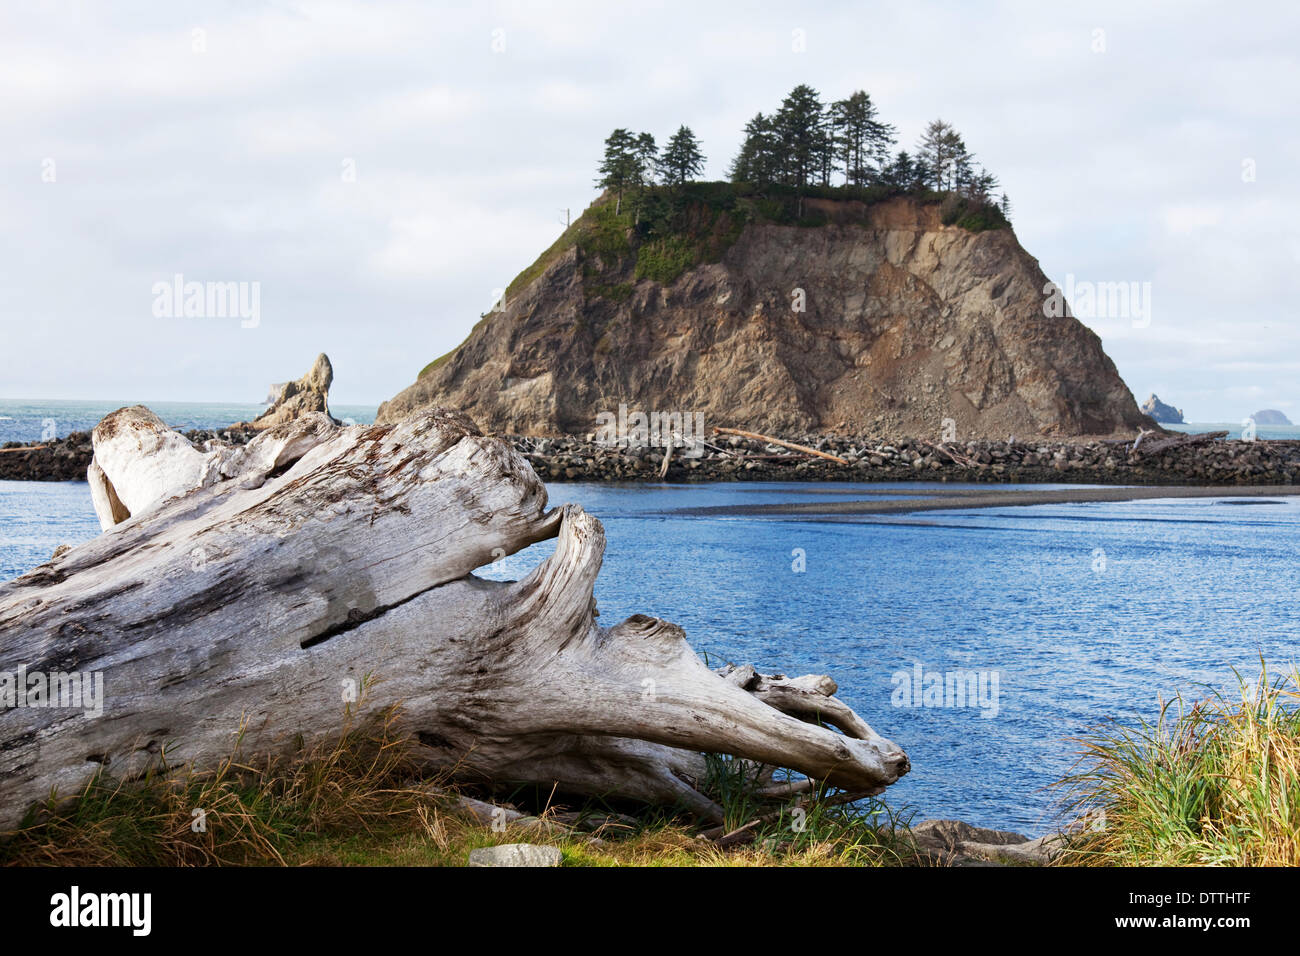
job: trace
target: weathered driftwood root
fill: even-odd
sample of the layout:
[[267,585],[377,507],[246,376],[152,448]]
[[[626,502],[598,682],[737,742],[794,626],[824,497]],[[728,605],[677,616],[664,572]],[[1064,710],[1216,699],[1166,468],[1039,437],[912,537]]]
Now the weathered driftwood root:
[[[699,790],[706,752],[727,753],[859,791],[878,792],[908,770],[907,757],[836,698],[830,678],[766,678],[745,667],[714,673],[697,657],[676,625],[639,614],[609,628],[597,625],[593,589],[605,546],[601,523],[572,504],[548,511],[544,486],[522,457],[503,441],[483,437],[465,416],[437,409],[393,426],[339,428],[322,415],[275,427],[242,448],[200,452],[178,441],[147,410],[127,408],[97,427],[91,481],[107,532],[0,589],[0,672],[103,674],[103,715],[94,718],[75,708],[17,707],[0,711],[0,829],[13,826],[33,800],[76,792],[99,770],[125,779],[159,766],[212,766],[230,753],[243,725],[242,752],[276,752],[319,743],[336,734],[346,698],[364,685],[367,708],[399,707],[398,723],[430,763],[473,780],[557,783],[566,791],[681,803],[716,821],[720,810]],[[549,537],[557,539],[554,553],[518,582],[483,581],[473,570]]]

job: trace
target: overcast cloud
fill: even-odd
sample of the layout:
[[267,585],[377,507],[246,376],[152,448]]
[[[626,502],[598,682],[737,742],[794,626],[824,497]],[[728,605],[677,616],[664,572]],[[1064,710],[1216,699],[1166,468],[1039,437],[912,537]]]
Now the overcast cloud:
[[[1011,195],[1017,236],[1052,279],[1151,282],[1151,321],[1090,320],[1139,402],[1152,390],[1196,420],[1234,420],[1267,406],[1300,420],[1300,333],[1293,285],[1300,266],[1300,127],[1298,117],[1300,16],[1292,4],[794,3],[543,4],[90,2],[82,4],[7,4],[0,14],[0,395],[9,398],[259,401],[270,383],[303,374],[319,350],[333,358],[335,403],[376,403],[409,384],[425,363],[456,346],[503,286],[559,235],[566,206],[576,214],[596,196],[592,181],[604,137],[617,125],[666,136],[685,122],[702,138],[710,178],[723,178],[745,120],[805,81],[831,100],[866,88],[909,149],[928,119],[948,119]],[[153,286],[180,273],[188,280],[260,282],[260,321],[155,316]]]

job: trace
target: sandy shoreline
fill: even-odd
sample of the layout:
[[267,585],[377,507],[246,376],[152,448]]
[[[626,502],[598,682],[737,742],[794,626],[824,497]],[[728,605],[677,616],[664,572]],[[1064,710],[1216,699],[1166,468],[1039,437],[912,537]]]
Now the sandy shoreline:
[[1206,498],[1273,499],[1300,495],[1300,485],[1275,485],[1271,486],[1152,486],[998,490],[993,488],[966,489],[920,488],[864,490],[864,494],[905,494],[917,497],[905,499],[798,502],[757,505],[733,505],[676,509],[676,513],[691,515],[730,515],[734,516],[900,514],[929,511],[1094,502],[1117,502],[1137,500],[1180,498]]

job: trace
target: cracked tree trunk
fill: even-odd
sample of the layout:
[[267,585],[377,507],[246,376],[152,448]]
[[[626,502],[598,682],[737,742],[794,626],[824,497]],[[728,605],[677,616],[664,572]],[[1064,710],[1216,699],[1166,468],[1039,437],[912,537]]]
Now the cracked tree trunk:
[[[829,677],[763,677],[748,667],[709,671],[674,624],[639,614],[611,627],[598,626],[593,591],[605,544],[601,523],[572,504],[549,510],[542,481],[507,443],[482,436],[463,414],[436,409],[391,426],[339,428],[322,415],[275,427],[244,447],[203,452],[180,442],[146,409],[116,411],[97,426],[90,480],[106,533],[0,588],[0,673],[104,675],[103,716],[63,707],[16,706],[0,711],[0,829],[12,827],[35,800],[77,792],[99,770],[127,779],[159,765],[211,767],[231,752],[242,727],[241,752],[275,753],[335,736],[348,692],[364,685],[366,708],[400,707],[398,722],[429,762],[470,780],[557,783],[563,790],[682,804],[715,821],[720,811],[698,788],[704,773],[703,752],[719,752],[804,774],[846,788],[879,792],[908,770],[907,757],[837,699]],[[488,582],[471,573],[494,559],[552,537],[556,551],[518,582]]]

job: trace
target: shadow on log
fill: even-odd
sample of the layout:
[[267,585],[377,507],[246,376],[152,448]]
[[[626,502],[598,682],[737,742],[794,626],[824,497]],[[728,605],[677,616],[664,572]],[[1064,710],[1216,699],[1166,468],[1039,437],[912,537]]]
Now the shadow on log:
[[[274,427],[242,447],[202,452],[175,436],[145,408],[116,411],[97,426],[90,479],[105,533],[0,588],[0,672],[103,676],[102,716],[67,707],[17,706],[0,711],[0,829],[12,828],[35,800],[77,793],[100,770],[126,780],[158,767],[213,766],[232,751],[243,725],[242,752],[279,753],[325,741],[334,733],[350,690],[364,687],[367,708],[399,707],[398,726],[415,740],[428,763],[471,780],[557,784],[565,791],[686,805],[706,819],[720,820],[719,808],[700,791],[707,751],[726,754],[801,773],[849,789],[878,793],[909,769],[906,756],[839,700],[829,677],[763,677],[747,667],[710,671],[674,624],[639,614],[608,628],[597,624],[593,590],[606,541],[600,522],[572,504],[548,510],[545,487],[523,458],[504,441],[483,437],[465,415],[444,410],[422,413],[395,425],[339,427],[322,414]],[[553,537],[556,551],[518,582],[488,582],[472,572],[495,559]]]

